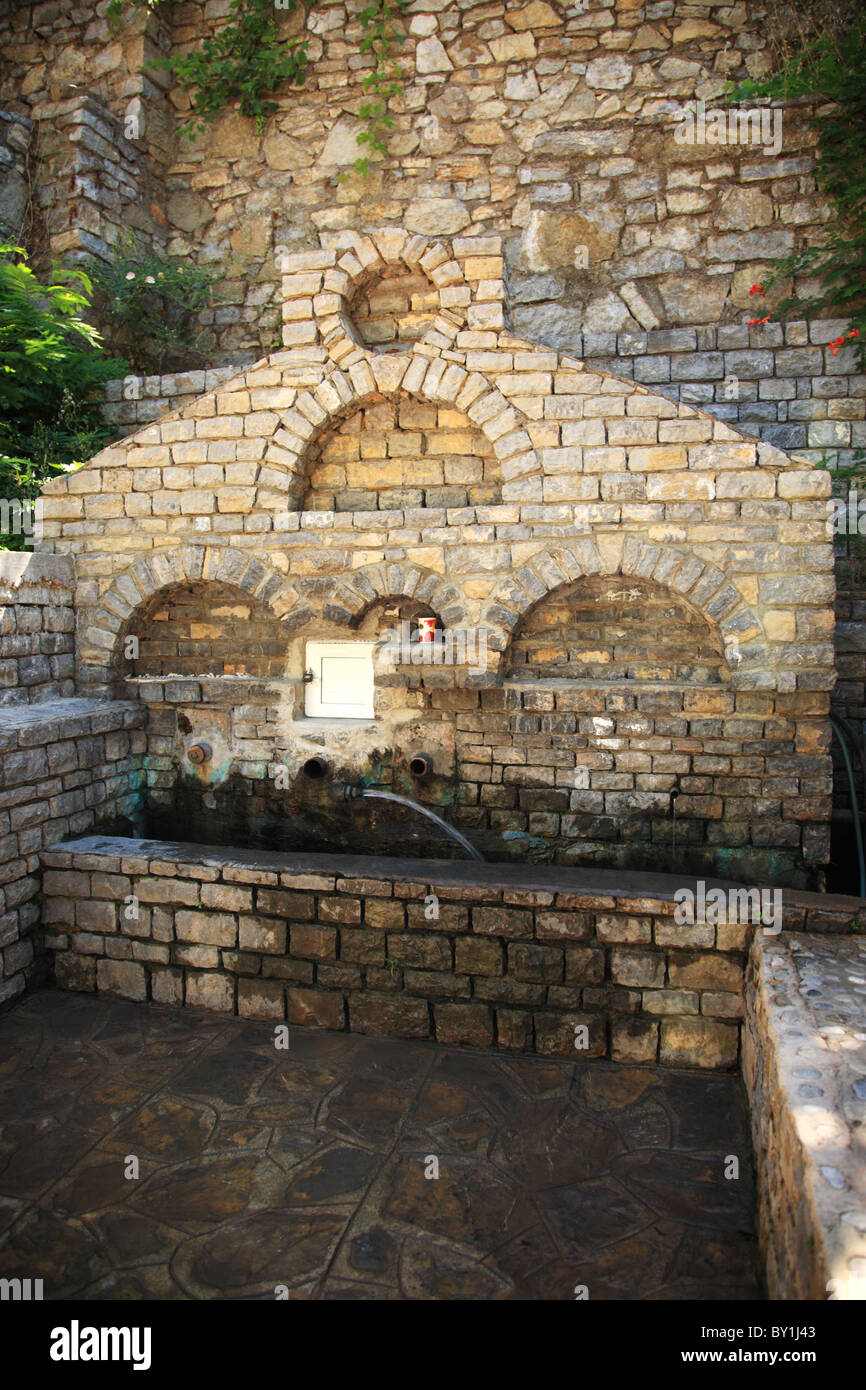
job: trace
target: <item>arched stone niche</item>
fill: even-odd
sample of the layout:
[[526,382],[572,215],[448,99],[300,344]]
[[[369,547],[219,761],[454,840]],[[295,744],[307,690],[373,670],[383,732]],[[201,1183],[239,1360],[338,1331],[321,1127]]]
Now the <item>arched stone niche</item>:
[[615,577],[596,574],[563,586],[541,599],[523,615],[509,645],[505,673],[508,678],[524,681],[563,680],[670,682],[681,684],[720,684],[730,676],[720,634],[703,615],[667,587],[640,576]]

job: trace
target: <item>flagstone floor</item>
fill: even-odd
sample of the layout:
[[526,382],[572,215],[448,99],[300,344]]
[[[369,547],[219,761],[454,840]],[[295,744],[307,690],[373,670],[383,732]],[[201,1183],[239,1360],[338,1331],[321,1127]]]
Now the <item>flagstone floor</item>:
[[[744,1096],[738,1077],[519,1056],[291,1028],[288,1050],[277,1051],[271,1024],[45,990],[0,1016],[0,1277],[43,1278],[45,1299],[275,1299],[491,1299],[574,1300],[582,1289],[592,1299],[721,1300],[758,1297],[751,1161]],[[724,1177],[729,1155],[739,1159],[739,1179]]]

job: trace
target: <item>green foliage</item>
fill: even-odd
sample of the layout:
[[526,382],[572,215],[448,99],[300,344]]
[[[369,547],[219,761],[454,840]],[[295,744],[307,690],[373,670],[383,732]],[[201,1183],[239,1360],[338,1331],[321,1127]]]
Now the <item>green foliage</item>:
[[[233,0],[230,7],[233,18],[214,35],[204,40],[201,48],[158,64],[171,70],[183,89],[192,92],[192,119],[182,130],[191,139],[205,130],[208,123],[229,104],[236,102],[242,115],[255,117],[259,133],[263,130],[267,117],[279,108],[271,95],[284,81],[300,86],[305,79],[307,60],[306,41],[279,42],[274,0]],[[280,8],[284,12],[296,9],[295,0],[290,0]]]
[[862,156],[866,143],[866,15],[841,34],[827,33],[807,43],[775,74],[760,82],[747,81],[727,93],[731,100],[822,98],[827,103],[817,106],[810,120],[818,136],[815,176],[819,188],[834,202],[836,214],[821,241],[777,261],[767,282],[768,286],[790,276],[810,276],[817,286],[810,293],[794,293],[779,305],[779,315],[795,314],[810,319],[823,311],[850,318],[856,334],[851,337],[860,369],[866,371],[866,165]]
[[[271,94],[285,82],[301,85],[305,79],[307,62],[307,40],[281,41],[278,36],[278,14],[294,12],[299,0],[282,0],[278,7],[273,0],[231,0],[229,20],[203,41],[201,47],[169,59],[157,59],[151,66],[170,71],[182,89],[191,93],[191,119],[180,131],[191,140],[204,131],[218,113],[234,102],[242,115],[254,117],[260,134],[268,117],[279,109]],[[109,18],[116,21],[122,16],[123,0],[113,0],[108,10]],[[130,0],[138,8],[154,9],[163,0]]]
[[[393,18],[406,9],[411,0],[375,0],[361,11],[359,17],[365,32],[360,49],[371,56],[374,65],[372,72],[362,80],[366,91],[374,94],[375,99],[361,104],[358,114],[367,128],[357,135],[357,144],[384,153],[387,149],[384,136],[394,123],[388,111],[388,102],[402,90],[403,72],[393,55],[394,45],[398,46],[405,42],[405,34],[393,26]],[[354,164],[355,171],[365,177],[369,172],[369,156],[361,156]]]
[[[54,270],[52,284],[42,285],[28,266],[23,249],[3,244],[0,248],[0,495],[8,499],[35,497],[47,477],[89,457],[113,437],[114,431],[101,420],[97,390],[103,382],[128,370],[127,362],[102,355],[100,334],[83,318],[93,286],[82,269]],[[22,548],[27,538],[3,535],[0,544],[8,548]]]
[[140,253],[130,248],[109,263],[99,262],[92,266],[93,282],[99,293],[95,304],[113,339],[137,372],[157,374],[169,366],[188,366],[190,354],[204,360],[203,333],[197,326],[196,315],[206,306],[216,274],[178,257],[163,257],[152,251]]
[[[254,117],[260,134],[268,117],[279,108],[272,95],[285,82],[301,87],[306,79],[308,67],[307,39],[285,41],[279,39],[277,14],[294,12],[301,4],[297,0],[232,0],[230,20],[190,53],[158,60],[152,65],[172,72],[182,89],[191,93],[192,118],[180,131],[192,140],[223,110],[235,103],[242,115]],[[360,50],[372,58],[374,70],[363,79],[364,88],[374,98],[361,104],[358,114],[367,127],[357,135],[358,144],[383,153],[386,148],[384,136],[393,123],[387,103],[402,90],[403,73],[394,57],[395,47],[405,42],[405,35],[392,22],[407,9],[410,0],[373,0],[358,13],[364,33]],[[152,11],[165,0],[112,0],[106,12],[111,22],[120,22],[126,3]],[[363,175],[369,173],[369,154],[356,160],[355,171]]]

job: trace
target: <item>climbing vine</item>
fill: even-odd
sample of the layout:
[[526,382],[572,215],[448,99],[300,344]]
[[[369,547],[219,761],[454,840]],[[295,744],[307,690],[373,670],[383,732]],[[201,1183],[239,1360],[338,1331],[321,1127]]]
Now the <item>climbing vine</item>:
[[[807,43],[773,75],[759,82],[747,81],[728,93],[730,100],[820,98],[828,104],[818,106],[810,120],[818,136],[815,172],[817,186],[834,202],[836,214],[821,242],[805,247],[777,261],[766,281],[766,288],[789,276],[810,276],[814,287],[803,293],[794,293],[780,302],[779,315],[794,313],[809,319],[825,311],[848,317],[853,325],[850,334],[861,371],[866,369],[866,171],[862,155],[866,142],[866,16],[862,16],[841,34],[826,33]],[[845,340],[840,337],[829,347],[834,357]],[[755,292],[764,293],[764,286],[755,286]]]
[[[403,73],[394,55],[395,49],[405,41],[405,34],[392,23],[396,14],[405,10],[411,0],[373,0],[372,4],[362,10],[359,17],[365,32],[361,44],[361,50],[373,58],[373,70],[363,80],[364,89],[373,94],[374,99],[362,104],[358,114],[368,127],[357,135],[358,145],[366,145],[373,151],[386,152],[385,133],[394,124],[388,110],[389,101],[402,90]],[[369,171],[369,156],[362,156],[355,163],[355,171],[365,176]]]
[[[231,0],[229,21],[189,53],[156,60],[152,66],[171,71],[181,88],[191,94],[191,118],[180,132],[193,140],[222,110],[235,103],[241,114],[255,118],[258,132],[262,133],[268,117],[279,109],[273,94],[284,84],[303,86],[309,69],[308,38],[280,39],[277,14],[315,7],[290,0]],[[394,54],[406,36],[394,21],[407,7],[411,0],[373,0],[358,13],[363,32],[360,48],[373,61],[372,71],[363,78],[363,86],[372,99],[363,102],[358,113],[365,127],[357,136],[358,145],[371,151],[386,151],[385,135],[392,123],[387,104],[402,88],[403,75]],[[110,21],[119,23],[127,5],[152,10],[167,0],[112,0],[107,11]],[[358,173],[368,174],[370,154],[360,155],[354,166]]]

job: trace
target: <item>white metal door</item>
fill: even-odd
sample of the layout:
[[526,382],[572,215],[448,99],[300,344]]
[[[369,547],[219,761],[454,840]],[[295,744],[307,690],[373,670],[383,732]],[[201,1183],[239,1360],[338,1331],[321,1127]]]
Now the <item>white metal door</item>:
[[306,647],[307,667],[313,672],[313,680],[306,687],[305,710],[306,717],[371,719],[374,715],[374,642],[308,642]]

